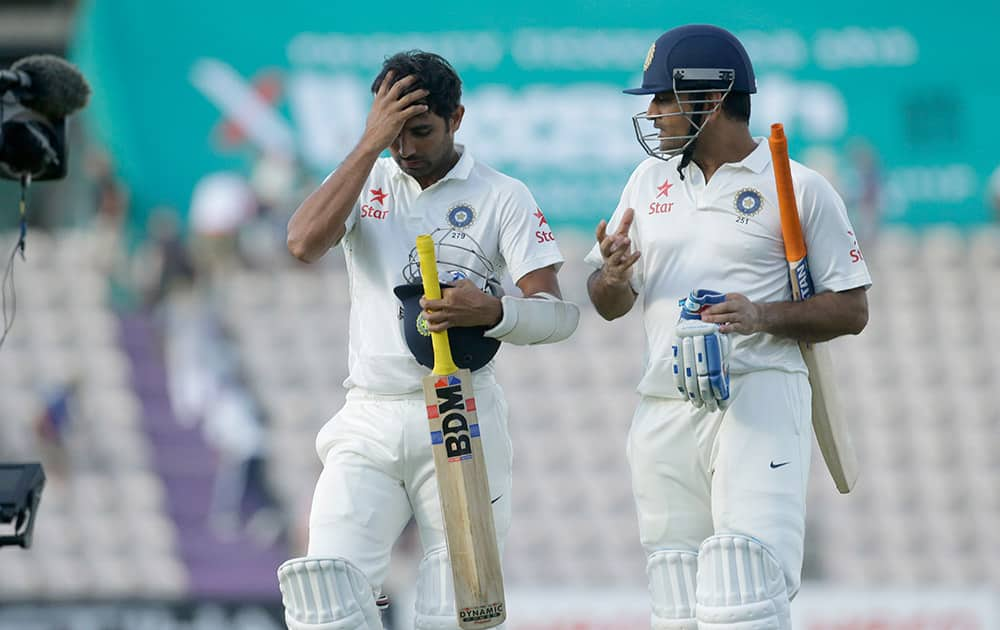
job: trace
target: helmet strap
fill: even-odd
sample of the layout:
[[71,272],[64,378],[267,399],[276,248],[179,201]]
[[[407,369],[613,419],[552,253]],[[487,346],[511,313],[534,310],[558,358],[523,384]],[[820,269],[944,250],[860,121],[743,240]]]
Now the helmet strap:
[[704,109],[704,104],[698,103],[689,120],[689,134],[694,136],[690,143],[684,148],[681,158],[677,168],[681,181],[685,179],[684,169],[690,164],[701,131],[703,127],[703,121],[706,115]]
[[677,168],[681,180],[685,179],[684,169],[690,164],[697,141],[695,137],[684,150]]

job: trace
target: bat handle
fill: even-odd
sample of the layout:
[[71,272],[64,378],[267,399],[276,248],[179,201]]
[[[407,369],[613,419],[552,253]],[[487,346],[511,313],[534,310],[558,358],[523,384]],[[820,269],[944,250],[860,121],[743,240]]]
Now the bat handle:
[[[422,234],[417,237],[416,244],[425,296],[433,300],[441,299],[441,290],[438,278],[434,241],[430,235]],[[447,331],[431,332],[431,337],[434,356],[434,364],[433,373],[438,374],[450,374],[459,370],[453,358]]]

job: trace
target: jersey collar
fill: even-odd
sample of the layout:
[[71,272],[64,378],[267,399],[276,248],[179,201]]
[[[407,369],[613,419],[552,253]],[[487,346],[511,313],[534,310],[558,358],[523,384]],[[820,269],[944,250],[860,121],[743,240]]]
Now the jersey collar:
[[458,179],[463,180],[468,179],[472,171],[474,164],[474,160],[472,156],[463,144],[456,143],[455,146],[460,155],[460,159],[446,175],[441,180],[454,179]]
[[763,137],[754,137],[754,140],[757,144],[757,148],[752,151],[749,155],[740,162],[733,164],[735,167],[748,169],[758,174],[763,172],[771,160],[770,148],[767,139]]
[[[722,164],[722,168],[727,168],[746,169],[758,174],[762,173],[771,161],[770,148],[766,137],[755,137],[753,138],[757,145],[755,149],[740,162]],[[701,170],[693,161],[685,167],[687,175],[690,176],[697,172],[696,178],[701,176]]]

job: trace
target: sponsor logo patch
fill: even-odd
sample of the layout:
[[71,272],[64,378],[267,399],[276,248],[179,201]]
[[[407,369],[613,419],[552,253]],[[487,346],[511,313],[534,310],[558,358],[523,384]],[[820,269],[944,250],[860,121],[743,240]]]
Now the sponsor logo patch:
[[547,229],[542,229],[542,226],[547,226],[548,222],[540,208],[536,208],[536,212],[532,215],[539,220],[538,228],[535,232],[536,243],[540,243],[551,242],[555,240],[552,232]]

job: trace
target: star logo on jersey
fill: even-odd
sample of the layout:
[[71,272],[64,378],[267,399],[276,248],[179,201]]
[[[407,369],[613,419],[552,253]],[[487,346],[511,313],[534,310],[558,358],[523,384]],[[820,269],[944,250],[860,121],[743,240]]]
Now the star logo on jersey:
[[537,228],[534,234],[536,242],[540,244],[548,242],[554,242],[555,240],[553,232],[549,229],[542,229],[543,225],[547,226],[548,222],[540,208],[536,208],[536,212],[532,215],[539,219],[538,230]]
[[864,257],[860,249],[857,238],[852,230],[847,230],[847,234],[852,240],[851,250],[849,250],[849,254],[852,264],[858,263],[864,260]]
[[[380,187],[369,191],[372,197],[369,203],[362,204],[361,209],[361,217],[379,220],[387,220],[390,211],[384,208],[384,203],[388,196]],[[374,203],[378,203],[380,207],[375,207]]]
[[657,187],[658,192],[657,194],[657,198],[664,196],[669,197],[669,191],[672,185],[667,178],[661,186]]

